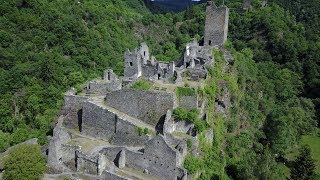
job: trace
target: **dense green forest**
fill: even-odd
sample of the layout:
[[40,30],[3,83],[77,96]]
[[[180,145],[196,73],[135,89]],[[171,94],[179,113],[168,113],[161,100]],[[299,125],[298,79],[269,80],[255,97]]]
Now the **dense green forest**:
[[[190,7],[179,13],[170,12],[153,14],[141,0],[16,0],[10,1],[0,0],[0,152],[13,145],[33,137],[38,137],[42,145],[47,143],[47,137],[51,132],[63,101],[63,93],[72,86],[79,88],[81,84],[97,76],[106,68],[111,68],[121,76],[123,69],[123,53],[127,47],[132,49],[145,40],[158,60],[166,61],[178,59],[183,53],[184,45],[194,37],[201,41],[204,32],[205,4]],[[201,172],[200,179],[272,179],[284,179],[290,176],[290,170],[294,169],[292,156],[301,144],[301,137],[308,135],[317,136],[320,113],[320,51],[319,26],[320,4],[315,0],[307,1],[295,0],[288,4],[286,0],[272,0],[267,7],[262,7],[254,0],[254,8],[241,12],[231,10],[229,24],[229,41],[226,46],[232,53],[235,59],[235,71],[233,75],[219,72],[214,69],[210,71],[211,79],[204,90],[208,96],[214,96],[217,80],[222,79],[231,83],[232,108],[229,115],[226,119],[213,114],[216,120],[213,124],[215,135],[213,146],[202,146],[203,158],[188,156],[184,166],[192,173]],[[241,1],[237,0],[224,1],[230,7],[241,8]],[[220,52],[215,52],[215,59],[219,67],[223,57]],[[223,1],[215,1],[219,4]]]

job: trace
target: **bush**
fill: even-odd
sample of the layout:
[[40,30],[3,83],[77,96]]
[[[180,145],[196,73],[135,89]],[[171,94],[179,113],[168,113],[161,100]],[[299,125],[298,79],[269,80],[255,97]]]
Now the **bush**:
[[139,136],[145,135],[149,134],[149,129],[148,128],[144,128],[138,127],[138,130],[137,128]]
[[184,108],[179,107],[177,108],[173,111],[173,115],[175,119],[182,121],[186,121],[192,123],[194,123],[197,119],[199,114],[199,110],[197,109],[188,110]]
[[194,156],[188,155],[185,159],[184,164],[184,168],[186,168],[188,172],[188,173],[195,174],[198,170],[202,169],[203,161],[200,159]]
[[43,175],[46,170],[46,164],[45,157],[42,156],[40,152],[40,146],[38,145],[33,145],[23,144],[16,147],[15,147],[11,150],[7,158],[5,159],[4,166],[5,171],[3,175],[3,179],[6,180],[13,180],[15,179],[20,180],[41,179]]

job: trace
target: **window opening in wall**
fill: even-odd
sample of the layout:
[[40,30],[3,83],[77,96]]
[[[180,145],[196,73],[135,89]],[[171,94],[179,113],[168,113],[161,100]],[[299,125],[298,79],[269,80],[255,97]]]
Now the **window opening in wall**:
[[190,65],[190,63],[188,62],[186,62],[186,67],[187,69]]
[[146,56],[146,52],[144,50],[144,56]]
[[209,41],[209,45],[210,47],[212,43],[210,39]]
[[110,72],[108,72],[108,80],[110,80]]
[[133,64],[134,63],[130,62],[130,66],[133,66]]
[[159,73],[158,76],[158,81],[160,79],[161,75]]

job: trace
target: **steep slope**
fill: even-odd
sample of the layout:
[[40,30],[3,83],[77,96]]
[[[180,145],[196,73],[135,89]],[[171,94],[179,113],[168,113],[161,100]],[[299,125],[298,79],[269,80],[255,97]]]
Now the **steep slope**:
[[61,104],[62,94],[69,87],[82,83],[87,79],[95,77],[107,67],[112,67],[117,73],[121,73],[123,65],[122,56],[125,49],[135,47],[138,43],[132,29],[135,23],[141,20],[143,14],[149,13],[141,1],[113,1],[109,0],[87,1],[72,1],[68,0],[58,1],[48,1],[18,0],[16,1],[1,1],[0,12],[0,37],[1,41],[0,56],[0,91],[1,95],[0,102],[0,140],[0,152],[9,146],[32,137],[40,137],[42,143],[46,141],[46,134],[50,128],[50,124]]

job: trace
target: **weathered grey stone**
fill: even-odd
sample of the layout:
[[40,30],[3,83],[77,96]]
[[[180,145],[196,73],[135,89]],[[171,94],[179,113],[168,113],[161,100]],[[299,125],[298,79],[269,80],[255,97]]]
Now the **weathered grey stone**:
[[224,44],[227,39],[228,26],[229,12],[229,8],[225,6],[219,7],[219,8],[215,6],[215,5],[212,1],[208,1],[208,4],[206,10],[205,34],[204,39],[204,45],[207,46],[219,46],[223,44]]
[[175,126],[172,115],[172,111],[170,110],[168,110],[166,114],[166,115],[163,128],[163,132],[164,134],[169,133],[173,133],[175,130]]
[[92,157],[88,156],[82,152],[78,150],[76,151],[77,165],[77,171],[86,173],[96,175],[99,173],[98,170],[98,157]]
[[165,118],[164,117],[168,109],[173,109],[174,103],[174,93],[168,92],[163,92],[145,91],[129,89],[123,89],[125,90],[115,91],[107,94],[105,99],[107,104],[112,107],[131,116],[139,119],[151,125],[156,126],[161,118]]
[[63,158],[69,159],[69,157],[63,155],[63,151],[62,144],[66,144],[71,138],[68,132],[63,129],[62,126],[64,116],[60,116],[57,124],[53,131],[53,136],[50,141],[49,144],[48,151],[48,155],[47,162],[50,167],[58,171],[63,171]]
[[98,94],[103,95],[110,91],[113,91],[120,90],[122,86],[122,80],[118,78],[116,74],[115,75],[111,69],[104,71],[103,79],[98,79],[90,81],[86,87],[86,93],[89,94]]
[[124,149],[120,151],[120,156],[118,162],[118,167],[120,168],[124,168],[125,167],[126,157],[126,153],[125,149]]
[[84,102],[88,101],[88,97],[73,95],[75,94],[66,93],[64,97],[64,101],[63,110],[62,114],[66,117],[63,118],[65,119],[63,125],[68,128],[73,129],[77,129],[81,131],[81,127],[79,127],[79,124],[81,124],[82,118],[82,109]]

